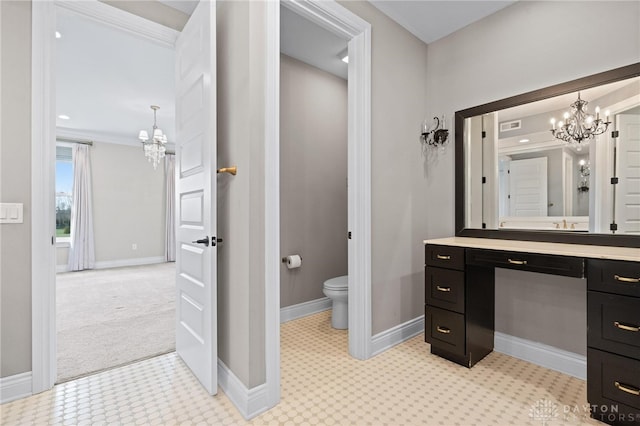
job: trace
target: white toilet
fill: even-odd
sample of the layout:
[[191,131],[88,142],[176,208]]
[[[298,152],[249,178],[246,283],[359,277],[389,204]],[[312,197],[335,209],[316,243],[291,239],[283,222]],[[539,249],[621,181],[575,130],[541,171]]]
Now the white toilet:
[[344,275],[326,280],[323,286],[323,293],[332,300],[332,314],[331,319],[332,327],[338,329],[348,329],[348,275]]

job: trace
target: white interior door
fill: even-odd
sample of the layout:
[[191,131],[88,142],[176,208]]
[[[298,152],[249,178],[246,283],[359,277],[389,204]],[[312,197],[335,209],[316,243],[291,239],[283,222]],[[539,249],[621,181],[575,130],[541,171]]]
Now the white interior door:
[[211,395],[217,393],[217,337],[216,228],[216,114],[215,1],[201,1],[176,42],[176,206],[177,213],[176,240],[176,284],[177,290],[176,317],[176,350],[178,354]]
[[517,160],[512,160],[510,164],[510,212],[512,216],[527,217],[534,217],[547,216],[548,209],[547,200],[547,157],[540,157],[531,159]]
[[619,182],[615,189],[616,193],[615,198],[615,220],[618,226],[618,233],[625,234],[640,234],[640,114],[617,114],[617,128],[619,132],[617,156]]

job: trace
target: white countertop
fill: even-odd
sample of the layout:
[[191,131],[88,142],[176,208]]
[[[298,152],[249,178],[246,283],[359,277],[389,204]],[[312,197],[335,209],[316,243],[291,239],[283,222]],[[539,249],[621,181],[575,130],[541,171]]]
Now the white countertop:
[[557,243],[494,239],[463,237],[450,237],[437,239],[423,240],[424,244],[429,244],[453,246],[494,250],[498,250],[544,254],[602,259],[631,261],[640,262],[640,249],[636,248],[603,246]]

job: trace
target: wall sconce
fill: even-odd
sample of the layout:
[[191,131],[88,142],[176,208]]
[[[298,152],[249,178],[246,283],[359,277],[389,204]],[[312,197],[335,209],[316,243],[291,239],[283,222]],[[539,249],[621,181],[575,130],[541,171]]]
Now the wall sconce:
[[424,144],[431,147],[444,147],[448,139],[449,132],[446,128],[445,116],[443,115],[441,120],[437,117],[433,117],[433,122],[430,126],[426,119],[422,124],[421,139]]
[[578,192],[588,192],[589,190],[590,164],[583,159],[579,161],[579,170],[581,179],[578,186]]

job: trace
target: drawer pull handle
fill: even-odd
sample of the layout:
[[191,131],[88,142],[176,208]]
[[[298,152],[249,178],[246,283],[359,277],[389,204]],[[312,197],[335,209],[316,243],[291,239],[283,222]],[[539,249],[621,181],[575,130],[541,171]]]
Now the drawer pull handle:
[[640,282],[640,278],[633,278],[623,277],[618,275],[614,275],[614,279],[621,282],[630,283],[638,283]]
[[621,323],[617,321],[614,321],[614,326],[620,329],[627,331],[634,332],[638,332],[640,331],[640,327],[636,326],[626,325]]
[[443,255],[437,254],[436,257],[437,259],[444,260],[450,260],[451,258],[451,256],[449,255]]
[[640,396],[640,389],[627,385],[621,383],[617,381],[615,381],[615,387],[622,391],[633,395]]
[[510,264],[521,265],[526,265],[527,263],[527,261],[525,260],[514,260],[509,258],[508,261]]
[[445,327],[437,326],[436,329],[439,333],[448,334],[452,333],[450,329]]
[[437,285],[436,288],[438,291],[445,292],[451,292],[451,288],[449,287],[444,287]]

